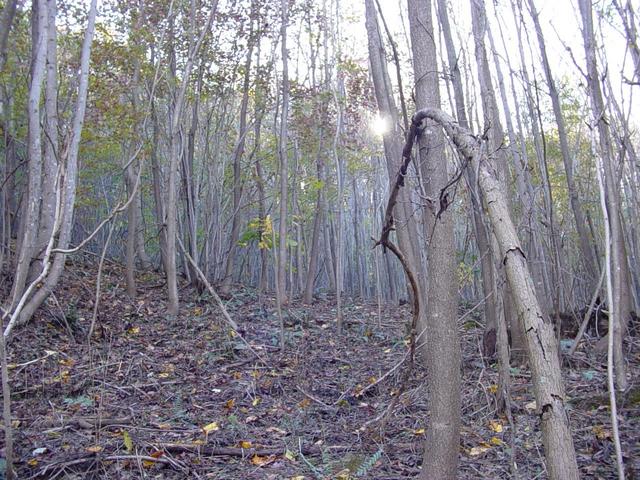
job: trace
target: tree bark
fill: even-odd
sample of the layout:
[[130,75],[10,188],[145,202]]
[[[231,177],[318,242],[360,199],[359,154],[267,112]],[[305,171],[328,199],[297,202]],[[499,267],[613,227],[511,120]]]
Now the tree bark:
[[[435,202],[423,207],[423,231],[427,244],[426,314],[427,344],[425,358],[429,375],[428,389],[430,413],[430,419],[424,451],[424,458],[420,478],[457,479],[461,418],[460,395],[461,357],[457,323],[457,294],[455,253],[452,210],[443,209]],[[416,107],[440,106],[439,76],[430,0],[407,0],[415,82]],[[445,140],[441,127],[435,123],[429,121],[419,139],[419,156],[427,199],[435,199],[447,194],[448,173],[444,148]]]
[[428,108],[415,113],[413,123],[419,123],[427,117],[441,124],[459,151],[479,174],[479,184],[485,197],[490,221],[495,233],[499,249],[499,255],[505,267],[507,280],[510,285],[518,320],[525,335],[527,352],[531,365],[532,379],[537,407],[541,420],[542,434],[549,477],[553,480],[570,480],[579,478],[577,465],[565,402],[565,394],[553,325],[543,312],[538,301],[529,268],[508,209],[504,193],[505,187],[495,173],[493,151],[483,143],[479,144],[475,137],[457,124],[450,116],[436,109]]
[[28,164],[28,172],[27,195],[25,209],[20,230],[20,240],[14,279],[11,294],[11,303],[10,310],[15,307],[24,291],[32,259],[35,253],[35,245],[38,237],[40,205],[42,198],[42,177],[43,161],[41,148],[40,101],[43,83],[45,76],[45,62],[47,57],[48,5],[47,0],[40,0],[33,3],[32,8],[32,64],[29,87],[28,104],[28,142],[27,146]]

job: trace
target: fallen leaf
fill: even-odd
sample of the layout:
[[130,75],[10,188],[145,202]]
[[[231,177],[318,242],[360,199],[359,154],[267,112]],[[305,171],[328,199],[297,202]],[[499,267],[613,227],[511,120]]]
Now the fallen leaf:
[[425,433],[425,429],[423,428],[419,428],[421,429],[417,429],[412,432],[416,435],[423,435]]
[[485,446],[478,446],[471,448],[469,451],[469,455],[472,456],[478,456],[484,453],[490,449],[489,447]]
[[295,462],[296,458],[295,454],[291,451],[287,449],[284,456],[285,458],[293,462]]
[[126,430],[122,432],[123,438],[123,442],[127,452],[131,453],[133,449],[133,442],[131,437],[127,431]]
[[525,409],[532,411],[534,411],[537,409],[537,405],[535,401],[535,400],[524,405]]
[[503,445],[504,442],[500,439],[494,436],[490,439],[490,444],[497,446],[499,446]]
[[346,468],[337,473],[335,478],[338,480],[349,480],[351,477],[351,473],[350,469]]
[[603,425],[596,425],[592,427],[592,430],[596,437],[600,440],[604,440],[611,437],[612,436],[611,431],[607,430]]
[[274,461],[276,457],[275,455],[267,456],[252,455],[254,456],[251,459],[251,463],[257,466],[263,466],[268,464]]
[[212,422],[202,427],[202,431],[203,430],[205,434],[208,434],[214,431],[215,431],[219,430],[219,426],[217,422]]
[[261,398],[260,397],[256,397],[252,402],[252,404],[254,407],[258,405],[261,401]]
[[38,464],[38,460],[34,458],[33,458],[29,460],[28,459],[27,464],[32,467],[36,467]]
[[286,435],[287,433],[286,431],[277,427],[269,427],[265,430],[269,433],[277,433],[281,435]]
[[230,399],[225,402],[225,408],[227,409],[231,409],[233,408],[235,404],[235,400],[234,399]]
[[104,447],[97,445],[89,447],[86,448],[87,453],[88,452],[93,453],[98,453],[102,451]]
[[304,398],[303,400],[298,403],[298,406],[303,409],[308,407],[311,403],[311,402],[308,398]]
[[498,390],[498,386],[497,384],[493,384],[489,386],[488,389],[491,394],[496,394]]
[[140,331],[140,327],[135,326],[137,327],[132,327],[127,330],[127,333],[130,335],[138,334]]
[[490,421],[489,425],[492,431],[497,432],[495,433],[500,433],[503,431],[503,427],[501,423],[496,421]]
[[244,449],[248,449],[252,447],[252,443],[249,441],[240,441],[239,444],[240,447]]

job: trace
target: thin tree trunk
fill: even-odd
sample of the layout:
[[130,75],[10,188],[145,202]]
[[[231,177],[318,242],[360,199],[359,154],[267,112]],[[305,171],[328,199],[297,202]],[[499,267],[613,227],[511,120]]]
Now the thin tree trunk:
[[552,73],[546,50],[546,46],[539,19],[533,0],[528,0],[531,15],[534,23],[544,70],[555,119],[558,130],[559,143],[564,166],[570,204],[574,217],[582,259],[591,281],[588,285],[589,291],[593,291],[598,276],[598,266],[589,243],[590,237],[582,208],[575,185],[573,175],[573,166],[568,144],[566,129],[559,96]]
[[[427,345],[425,357],[429,376],[428,389],[430,413],[430,421],[425,443],[424,458],[420,478],[457,479],[461,418],[460,375],[461,355],[457,323],[457,300],[456,269],[452,210],[444,210],[436,203],[423,207],[423,222],[424,234],[427,244],[427,266],[426,311]],[[430,0],[408,0],[408,7],[417,108],[440,107],[439,78]],[[436,124],[430,123],[419,137],[419,158],[425,183],[426,196],[432,199],[441,198],[449,180],[444,148],[444,136],[441,128]]]
[[288,6],[288,0],[281,0],[281,50],[283,70],[282,75],[282,105],[278,152],[280,163],[280,182],[279,229],[278,250],[277,261],[278,259],[276,282],[278,282],[278,291],[280,296],[281,304],[287,304],[286,291],[287,240],[288,188],[288,154],[287,147],[288,125],[289,101],[288,57],[287,42]]
[[[71,238],[78,172],[78,155],[85,113],[89,80],[89,67],[91,46],[95,30],[95,20],[97,9],[97,0],[92,0],[89,9],[87,25],[81,51],[79,83],[75,110],[72,123],[71,138],[66,151],[66,164],[62,197],[62,220],[57,245],[57,249],[66,249],[69,245]],[[42,285],[25,305],[17,321],[18,324],[26,323],[57,285],[64,269],[66,254],[59,252],[55,254],[52,266]],[[9,335],[13,326],[9,324],[5,330],[5,336]]]
[[[233,213],[230,239],[229,252],[226,259],[224,278],[220,290],[222,294],[228,294],[233,280],[233,269],[237,244],[239,236],[241,220],[241,203],[243,187],[241,169],[241,161],[244,153],[247,128],[247,117],[249,97],[251,66],[253,54],[253,22],[252,25],[245,64],[242,97],[240,108],[238,139],[233,158]],[[252,11],[254,8],[254,2],[252,2]]]
[[602,160],[606,195],[606,204],[611,234],[611,259],[613,302],[609,307],[610,313],[614,318],[613,345],[616,380],[616,386],[619,391],[624,391],[627,385],[626,370],[623,347],[623,339],[631,308],[630,290],[628,280],[629,276],[623,229],[621,220],[619,176],[613,163],[611,139],[598,71],[595,49],[595,39],[593,25],[591,0],[580,0],[579,4],[583,26],[582,32],[587,63],[587,80],[593,120],[592,128],[597,129],[598,147],[598,154]]
[[179,308],[179,304],[177,280],[177,257],[176,246],[177,224],[177,188],[179,173],[178,167],[180,158],[180,150],[179,136],[183,109],[185,104],[186,92],[189,82],[195,58],[205,37],[211,26],[217,7],[217,0],[213,3],[207,22],[198,39],[195,38],[195,29],[196,17],[195,0],[191,2],[191,29],[189,51],[180,86],[176,94],[173,106],[169,137],[169,169],[167,187],[166,224],[166,249],[167,259],[165,267],[165,272],[167,280],[168,296],[168,303],[167,312],[171,315],[177,315]]
[[42,190],[42,173],[43,161],[41,148],[40,101],[43,83],[45,76],[45,63],[47,55],[47,44],[48,4],[46,0],[41,0],[33,3],[32,8],[32,64],[29,87],[28,106],[28,142],[27,146],[28,164],[28,180],[25,213],[22,218],[18,257],[11,294],[12,299],[10,309],[14,307],[23,294],[34,252],[34,246],[39,232],[39,213]]
[[[470,192],[469,196],[472,208],[472,215],[477,245],[480,257],[483,294],[485,305],[484,311],[485,323],[485,331],[483,344],[484,348],[484,354],[489,357],[495,355],[496,339],[496,330],[498,323],[497,317],[496,302],[497,297],[494,288],[494,278],[495,274],[487,232],[482,217],[481,201],[477,187],[477,180],[475,172],[471,169],[465,169],[465,174]],[[448,16],[446,0],[438,0],[438,12],[440,23],[446,46],[450,76],[453,87],[456,106],[456,114],[458,122],[463,128],[469,128],[465,108],[464,96],[460,70],[458,66],[458,55],[454,45]]]

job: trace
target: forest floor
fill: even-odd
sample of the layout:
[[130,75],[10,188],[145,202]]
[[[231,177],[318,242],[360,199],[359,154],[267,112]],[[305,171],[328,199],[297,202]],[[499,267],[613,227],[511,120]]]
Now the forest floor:
[[[15,331],[9,353],[18,478],[88,479],[92,478],[215,479],[411,479],[419,473],[428,421],[425,372],[418,365],[383,429],[375,422],[397,394],[406,355],[406,324],[410,315],[405,307],[384,307],[379,317],[376,303],[346,303],[344,335],[336,335],[336,308],[330,297],[308,307],[296,301],[286,308],[286,351],[279,352],[279,326],[273,296],[259,297],[255,291],[238,288],[225,304],[251,349],[222,322],[220,311],[208,297],[186,288],[181,291],[181,315],[168,319],[162,279],[154,274],[141,274],[136,302],[125,295],[122,268],[108,264],[102,277],[102,293],[95,334],[89,346],[86,337],[92,317],[96,278],[95,265],[70,265],[56,296],[28,326]],[[482,330],[478,311],[461,315],[460,328],[463,353],[463,415],[459,479],[512,478],[510,459],[517,465],[518,479],[546,478],[540,432],[528,368],[512,367],[514,425],[495,413],[496,365],[481,356]],[[576,451],[583,478],[615,478],[615,462],[606,392],[606,360],[593,354],[588,341],[576,354],[564,371]],[[619,409],[620,427],[628,473],[640,472],[640,397],[637,393],[621,399]],[[636,337],[627,344],[632,386],[640,386],[640,347]]]

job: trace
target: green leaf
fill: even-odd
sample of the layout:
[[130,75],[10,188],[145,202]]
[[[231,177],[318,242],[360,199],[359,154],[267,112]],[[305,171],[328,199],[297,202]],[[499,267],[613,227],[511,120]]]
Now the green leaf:
[[133,449],[133,442],[131,437],[127,431],[123,431],[123,442],[126,449],[128,453],[131,453]]

